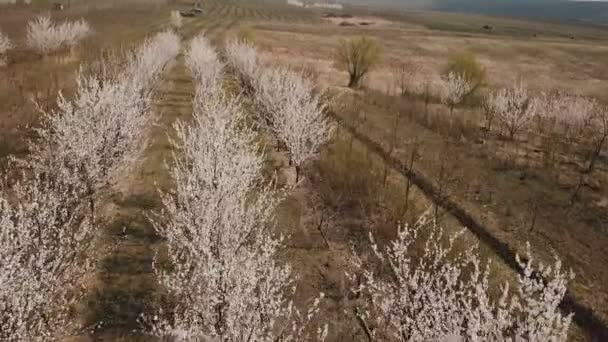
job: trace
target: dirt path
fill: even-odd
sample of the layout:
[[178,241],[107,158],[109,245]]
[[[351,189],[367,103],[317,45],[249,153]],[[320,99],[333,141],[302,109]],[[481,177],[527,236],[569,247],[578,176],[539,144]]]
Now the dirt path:
[[[139,321],[142,313],[152,314],[159,298],[158,284],[153,273],[152,264],[156,248],[160,242],[149,220],[149,216],[154,212],[158,212],[162,208],[158,190],[167,191],[172,187],[169,173],[165,166],[166,162],[170,161],[172,149],[167,135],[172,133],[172,124],[178,120],[186,120],[192,115],[192,103],[193,83],[184,63],[184,59],[181,54],[166,73],[158,88],[154,110],[159,119],[149,134],[149,142],[142,161],[137,170],[123,179],[110,199],[106,217],[110,218],[102,234],[101,245],[108,249],[106,256],[98,265],[98,285],[88,301],[88,314],[87,321],[101,323],[92,334],[91,339],[95,341],[151,341],[150,337],[141,332],[142,326]],[[206,31],[210,37],[215,38],[234,23],[230,20],[223,23],[217,19],[191,22],[183,30],[183,49],[187,48],[188,41],[200,32]]]
[[167,74],[159,89],[155,106],[155,111],[158,116],[157,125],[151,129],[149,145],[139,168],[120,183],[111,203],[108,216],[112,218],[103,232],[102,244],[108,248],[108,255],[99,263],[98,278],[100,285],[89,304],[93,316],[90,321],[103,323],[94,334],[94,340],[118,341],[123,340],[135,341],[140,334],[132,331],[142,329],[137,320],[141,313],[150,312],[154,303],[157,284],[151,267],[154,254],[154,248],[159,242],[147,217],[153,211],[159,209],[161,205],[157,189],[169,190],[170,185],[168,173],[163,162],[171,156],[171,149],[167,136],[172,124],[177,120],[191,116],[191,101],[192,83],[184,66],[181,55]]

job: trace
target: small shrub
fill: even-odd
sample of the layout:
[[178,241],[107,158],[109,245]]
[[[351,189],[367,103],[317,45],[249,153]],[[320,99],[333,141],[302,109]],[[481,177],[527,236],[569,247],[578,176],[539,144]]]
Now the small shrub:
[[466,81],[471,87],[465,96],[469,96],[473,94],[481,87],[485,85],[486,79],[486,70],[477,60],[477,59],[473,53],[467,51],[463,51],[450,56],[444,74],[448,75],[449,73],[453,73],[466,80]]
[[353,38],[348,40],[341,40],[340,44],[336,52],[336,61],[339,68],[347,71],[349,75],[349,80],[348,87],[354,88],[359,86],[361,80],[374,66],[379,61],[380,55],[380,49],[376,42],[370,38],[362,36],[362,37]]

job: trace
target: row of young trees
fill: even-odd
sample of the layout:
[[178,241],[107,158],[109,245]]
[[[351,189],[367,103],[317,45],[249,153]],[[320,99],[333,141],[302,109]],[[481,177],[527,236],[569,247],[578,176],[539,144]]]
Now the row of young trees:
[[111,184],[116,175],[128,168],[138,158],[144,142],[145,130],[151,119],[149,112],[154,84],[168,62],[176,56],[179,50],[180,40],[174,33],[164,32],[144,42],[128,59],[120,74],[85,75],[82,71],[77,78],[78,90],[73,100],[67,100],[60,92],[56,111],[43,113],[43,124],[36,130],[37,136],[29,145],[31,156],[27,159],[13,161],[22,171],[17,181],[6,181],[0,193],[0,289],[0,338],[4,341],[44,341],[60,339],[76,332],[80,327],[74,315],[75,304],[80,302],[84,294],[85,277],[91,274],[95,257],[92,248],[96,234],[95,204],[100,190]]
[[305,162],[317,155],[321,146],[327,143],[331,137],[334,129],[325,112],[326,108],[320,93],[316,89],[315,83],[310,79],[304,76],[304,72],[298,72],[286,67],[265,65],[261,62],[255,47],[246,41],[234,40],[228,43],[226,49],[227,58],[240,77],[242,87],[249,90],[260,113],[259,121],[261,125],[273,133],[282,144],[287,148],[290,164],[294,165],[296,173],[296,182],[298,182],[301,169]]
[[[166,239],[167,253],[171,266],[168,271],[155,262],[155,270],[161,283],[170,292],[171,308],[160,312],[149,320],[155,335],[177,341],[252,341],[305,340],[304,330],[317,309],[317,300],[304,315],[292,305],[291,296],[295,289],[290,267],[277,262],[277,252],[282,246],[282,238],[272,237],[273,214],[281,196],[275,185],[264,180],[261,172],[264,159],[252,128],[245,119],[239,99],[225,95],[223,89],[224,65],[203,34],[193,40],[186,55],[186,64],[195,80],[194,114],[191,122],[180,122],[175,125],[176,138],[173,142],[175,153],[170,171],[175,184],[175,191],[162,194],[164,210],[155,220],[154,227],[159,234]],[[319,330],[319,338],[323,340],[324,330]]]

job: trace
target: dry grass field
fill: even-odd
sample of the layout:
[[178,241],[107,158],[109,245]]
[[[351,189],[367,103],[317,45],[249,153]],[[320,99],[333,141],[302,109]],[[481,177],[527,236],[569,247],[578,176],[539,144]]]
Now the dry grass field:
[[[329,96],[329,112],[338,125],[334,139],[303,170],[303,180],[277,209],[277,232],[287,236],[287,246],[280,256],[292,265],[297,279],[296,304],[302,304],[319,292],[326,293],[318,319],[330,325],[329,341],[366,341],[364,330],[354,314],[357,305],[344,274],[353,247],[358,253],[369,253],[368,235],[371,231],[382,244],[394,239],[399,222],[411,222],[429,208],[435,208],[443,225],[451,233],[465,227],[462,248],[479,243],[481,256],[492,261],[494,284],[514,280],[513,253],[525,253],[526,242],[530,242],[534,256],[549,263],[556,254],[577,276],[569,285],[567,309],[577,310],[570,338],[574,341],[600,341],[608,326],[608,157],[602,152],[592,178],[587,179],[575,203],[569,203],[586,152],[581,146],[555,145],[543,128],[534,126],[511,141],[496,131],[483,131],[483,112],[470,102],[456,108],[453,117],[446,118],[448,109],[436,101],[427,104],[419,95],[400,96],[396,81],[403,62],[414,64],[419,79],[438,79],[450,55],[463,50],[473,51],[489,75],[483,93],[523,80],[536,92],[560,90],[608,101],[608,29],[467,15],[425,12],[389,13],[362,8],[345,8],[354,17],[347,20],[323,18],[330,11],[302,9],[267,0],[203,0],[204,16],[185,19],[179,33],[185,43],[202,31],[220,48],[227,39],[246,30],[268,61],[309,70]],[[103,225],[98,244],[101,256],[88,289],[89,296],[76,315],[91,331],[71,339],[75,341],[151,341],[139,321],[140,315],[152,313],[165,299],[155,280],[152,265],[155,251],[162,243],[149,222],[150,215],[162,207],[157,189],[170,190],[172,186],[166,166],[173,152],[169,140],[175,120],[187,120],[192,113],[193,84],[180,55],[156,89],[154,108],[157,121],[151,131],[145,155],[134,172],[109,188],[101,209]],[[10,156],[22,156],[28,153],[25,143],[40,120],[34,101],[52,110],[59,90],[69,97],[74,92],[76,71],[106,52],[120,51],[169,26],[169,10],[190,8],[187,2],[108,1],[74,0],[68,9],[52,13],[56,19],[85,17],[96,32],[72,52],[63,51],[42,58],[23,46],[26,21],[50,8],[50,2],[34,2],[33,6],[0,4],[0,29],[21,47],[10,51],[7,65],[0,68],[0,174],[11,174],[5,167]],[[361,35],[372,37],[381,46],[381,59],[360,90],[347,89],[348,75],[334,64],[334,53],[341,39]],[[261,134],[260,139],[268,141],[266,152],[268,176],[278,175],[278,184],[293,184],[294,172],[283,152],[277,152],[270,137]],[[482,31],[482,25],[492,25],[493,31]],[[418,156],[412,166],[409,162],[413,152]]]

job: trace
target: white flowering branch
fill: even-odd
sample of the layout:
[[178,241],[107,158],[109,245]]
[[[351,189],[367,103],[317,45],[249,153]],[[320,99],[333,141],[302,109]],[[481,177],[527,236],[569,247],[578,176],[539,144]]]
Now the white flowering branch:
[[45,341],[77,332],[78,326],[72,319],[71,314],[75,304],[79,302],[84,294],[81,284],[84,275],[91,271],[93,257],[89,248],[96,232],[90,221],[81,215],[81,202],[78,197],[79,189],[66,186],[60,182],[53,182],[41,177],[35,177],[30,180],[7,189],[0,194],[0,337],[1,341]]
[[[369,310],[366,316],[376,324],[374,335],[383,340],[420,341],[462,340],[481,341],[566,341],[572,315],[563,315],[558,307],[565,294],[567,282],[573,278],[572,272],[564,272],[558,258],[552,266],[541,265],[535,268],[528,248],[528,261],[517,259],[524,272],[519,276],[517,292],[510,292],[508,282],[501,288],[499,298],[492,298],[489,278],[489,263],[484,266],[474,248],[459,252],[455,244],[459,234],[449,237],[445,236],[444,231],[425,215],[413,226],[406,225],[400,228],[396,239],[384,251],[372,240],[373,251],[378,260],[387,267],[375,267],[376,270],[389,270],[390,275],[380,275],[370,268],[365,268],[360,258],[354,258],[354,265],[363,271],[360,283],[353,290],[369,299]],[[414,256],[414,249],[420,253]],[[545,280],[538,278],[539,273]]]
[[267,113],[266,118],[268,125],[278,138],[283,141],[289,152],[290,160],[296,167],[296,183],[299,178],[301,166],[308,160],[316,156],[319,152],[320,147],[329,141],[334,130],[325,112],[325,108],[320,95],[316,93],[314,83],[300,74],[286,68],[278,67],[267,67],[260,72],[254,83],[255,99],[261,110]]
[[256,47],[250,42],[238,40],[231,40],[226,43],[225,48],[226,57],[229,63],[235,70],[239,80],[241,88],[248,94],[252,94],[253,90],[253,83],[256,79],[260,65],[258,53]]
[[450,114],[453,114],[453,111],[456,105],[460,104],[464,99],[466,95],[470,92],[471,86],[465,77],[453,72],[451,72],[446,75],[440,79],[439,84],[439,94],[441,99],[443,103],[449,106],[450,110]]
[[526,86],[521,82],[514,86],[509,88],[504,88],[491,95],[488,99],[490,108],[495,112],[498,118],[506,128],[509,134],[510,139],[513,139],[516,133],[526,126],[534,116],[538,108],[538,102],[533,99]]

